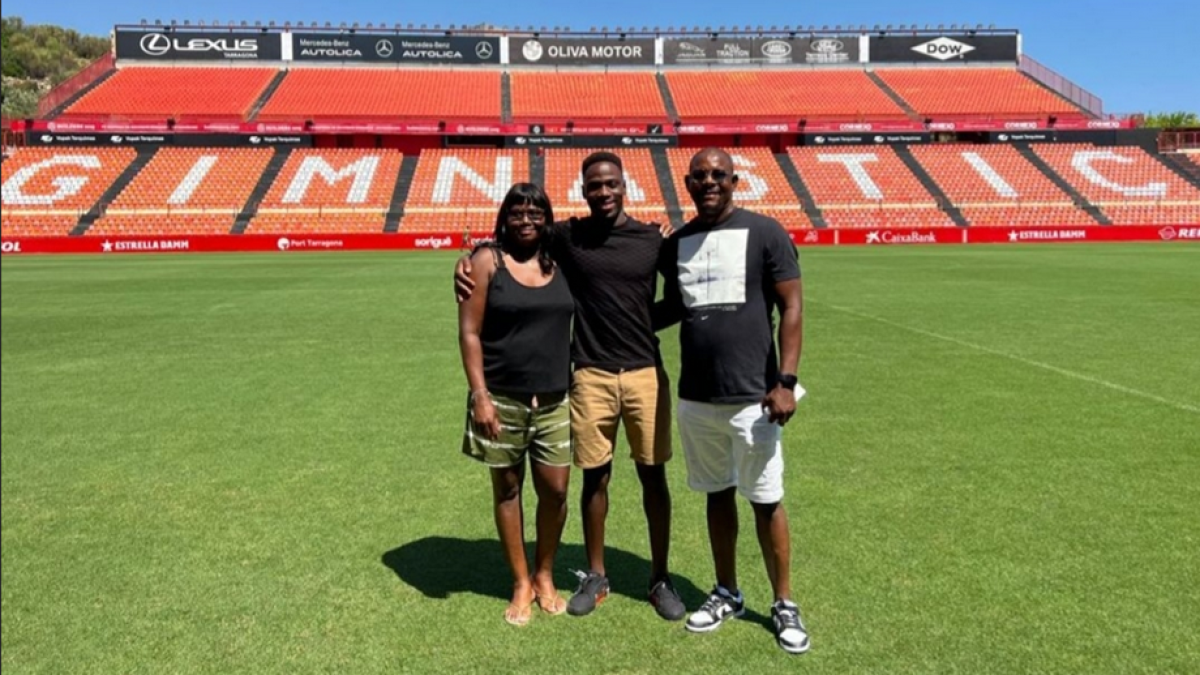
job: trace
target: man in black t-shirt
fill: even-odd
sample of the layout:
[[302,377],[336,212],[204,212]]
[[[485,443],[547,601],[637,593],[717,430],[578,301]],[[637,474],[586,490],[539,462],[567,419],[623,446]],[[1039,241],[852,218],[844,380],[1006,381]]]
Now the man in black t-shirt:
[[[778,645],[790,653],[804,653],[810,644],[790,587],[790,539],[783,501],[782,428],[794,414],[798,391],[797,373],[802,341],[802,293],[797,252],[784,228],[774,219],[736,207],[732,199],[738,181],[729,155],[720,149],[706,149],[693,156],[685,182],[699,215],[669,239],[664,248],[664,298],[655,315],[658,328],[682,320],[678,418],[690,488],[707,493],[707,519],[717,582],[709,598],[688,620],[685,627],[694,632],[708,632],[746,611],[736,574],[737,492],[753,505],[757,532],[774,595],[772,615]],[[778,353],[773,334],[773,309],[780,308]]]
[[[652,568],[648,596],[659,615],[668,620],[682,620],[686,610],[668,575],[671,501],[664,465],[672,457],[670,386],[662,365],[652,319],[663,240],[659,227],[637,221],[624,212],[625,180],[621,159],[611,152],[596,152],[582,162],[582,193],[590,211],[589,217],[554,223],[551,253],[566,277],[576,302],[572,358],[574,365],[571,400],[575,463],[584,471],[581,505],[589,570],[578,573],[580,584],[567,606],[572,615],[586,615],[608,596],[609,584],[603,559],[609,485],[618,430],[623,423],[643,491],[643,506],[649,529]],[[459,298],[471,291],[468,268],[460,260],[455,275]]]

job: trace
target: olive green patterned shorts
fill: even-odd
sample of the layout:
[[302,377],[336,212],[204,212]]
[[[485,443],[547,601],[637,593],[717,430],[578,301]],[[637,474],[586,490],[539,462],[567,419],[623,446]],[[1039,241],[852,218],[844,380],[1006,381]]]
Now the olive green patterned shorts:
[[480,432],[473,419],[473,410],[468,395],[466,421],[462,449],[463,453],[491,467],[497,468],[521,465],[527,453],[531,461],[550,466],[571,466],[573,457],[569,398],[566,392],[537,396],[538,407],[532,407],[533,396],[490,392],[490,397],[496,409],[501,426],[499,437],[493,441]]

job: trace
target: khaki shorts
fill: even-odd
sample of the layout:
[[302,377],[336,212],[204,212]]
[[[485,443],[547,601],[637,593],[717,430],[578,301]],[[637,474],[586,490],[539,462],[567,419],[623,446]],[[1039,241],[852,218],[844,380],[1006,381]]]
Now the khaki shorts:
[[538,396],[538,408],[531,407],[532,396],[502,394],[490,391],[490,397],[496,409],[501,426],[499,437],[493,441],[480,433],[473,420],[473,409],[468,395],[466,420],[462,449],[463,453],[493,468],[501,468],[521,465],[528,453],[530,461],[549,466],[570,467],[572,460],[571,415],[568,395],[560,394],[546,397]]
[[661,465],[672,457],[670,385],[665,371],[658,366],[615,373],[595,368],[579,368],[575,370],[570,399],[572,429],[575,440],[575,464],[585,469],[602,466],[612,461],[617,440],[618,427],[623,420],[633,461],[645,465]]

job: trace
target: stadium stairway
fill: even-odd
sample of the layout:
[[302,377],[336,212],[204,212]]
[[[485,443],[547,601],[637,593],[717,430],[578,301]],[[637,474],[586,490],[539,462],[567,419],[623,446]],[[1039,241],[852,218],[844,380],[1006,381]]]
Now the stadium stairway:
[[280,70],[275,75],[264,90],[254,102],[246,119],[249,121],[253,121],[280,86],[284,80],[288,71],[284,70]]
[[502,123],[511,123],[513,117],[512,112],[512,96],[511,77],[509,72],[505,71],[501,75],[501,119]]
[[540,186],[546,186],[546,165],[544,153],[540,153],[535,149],[529,149],[529,165],[530,175],[529,180],[533,183]]
[[673,122],[680,119],[675,103],[664,73],[660,71],[656,73],[656,82],[667,113],[670,120]]
[[54,120],[62,114],[84,96],[103,84],[118,71],[114,68],[106,72],[99,77],[87,86],[73,94],[65,100],[58,106],[52,109],[45,117],[46,120]]
[[1179,155],[1167,154],[1157,154],[1151,153],[1162,163],[1175,173],[1194,186],[1200,188],[1200,165],[1196,165]]
[[105,191],[91,208],[82,216],[74,229],[70,232],[70,236],[81,236],[102,216],[105,208],[114,201],[152,159],[157,151],[153,148],[138,148],[136,158],[124,170],[120,175]]
[[910,119],[915,120],[921,119],[917,111],[910,106],[902,97],[889,86],[872,70],[866,70],[866,74],[871,81],[877,86],[894,102],[903,110]]
[[667,212],[671,225],[676,229],[682,228],[684,224],[683,214],[678,193],[672,180],[672,174],[667,153],[664,148],[651,148],[651,155],[660,189],[665,202]]
[[800,200],[807,216],[815,228],[827,228],[828,224],[808,187],[803,180],[787,153],[775,153],[775,159],[793,191]]
[[384,233],[397,233],[404,214],[404,206],[408,198],[409,191],[413,181],[419,157],[415,155],[406,155],[403,159],[396,181],[389,209],[386,215]]
[[252,192],[238,215],[229,234],[243,234],[257,212],[257,207],[265,198],[271,186],[279,174],[291,153],[291,148],[283,147],[278,147]]
[[895,151],[897,155],[925,188],[937,199],[940,209],[946,213],[958,226],[965,227],[970,224],[962,213],[951,201],[942,189],[918,161],[907,146],[896,146]]
[[1104,225],[1112,225],[1111,220],[1067,181],[1053,170],[1028,144],[1015,144],[1013,147],[1059,188],[1068,194],[1075,203],[1081,206],[1082,209],[1098,223]]

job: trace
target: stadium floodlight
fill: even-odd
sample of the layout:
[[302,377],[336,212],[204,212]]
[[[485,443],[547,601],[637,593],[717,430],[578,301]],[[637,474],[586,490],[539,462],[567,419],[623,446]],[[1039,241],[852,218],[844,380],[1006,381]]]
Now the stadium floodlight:
[[145,18],[141,18],[143,19],[140,19],[140,24],[141,26],[145,26],[149,24]]
[[170,26],[173,27],[177,25],[177,21],[175,19],[171,19],[170,22]]
[[406,29],[409,30],[414,30],[414,24],[412,23],[408,23]]
[[593,33],[597,32],[597,28],[595,26],[591,26],[589,30]]
[[958,30],[958,24],[956,23],[951,25],[951,30]]
[[[645,33],[650,31],[649,27],[645,26],[643,26],[641,30],[641,32]],[[655,31],[657,31],[657,27],[656,26]]]
[[155,22],[154,25],[157,26],[161,26],[162,24],[161,20],[159,19],[155,19],[154,22]]
[[206,25],[204,20],[198,20],[197,24],[199,27],[203,27]]
[[291,27],[291,22],[289,21],[285,21],[283,25],[284,29],[290,29]]
[[938,30],[941,31],[945,30],[945,25],[943,24],[939,24],[938,26]]

